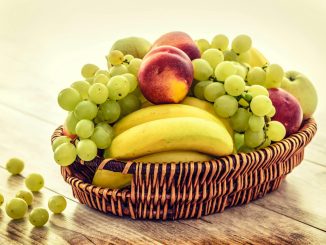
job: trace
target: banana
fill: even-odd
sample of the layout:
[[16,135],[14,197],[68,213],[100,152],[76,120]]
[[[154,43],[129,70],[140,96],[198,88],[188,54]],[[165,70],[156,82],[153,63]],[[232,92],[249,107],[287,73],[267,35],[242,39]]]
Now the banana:
[[101,187],[112,189],[120,189],[130,185],[131,183],[132,178],[132,174],[123,174],[118,172],[114,172],[109,170],[102,169],[97,169],[93,178],[92,184]]
[[268,61],[261,52],[256,49],[257,48],[252,47],[249,51],[250,57],[250,62],[248,62],[251,67],[258,67],[256,66],[262,67],[269,63]]
[[213,104],[210,103],[206,101],[193,97],[187,97],[180,103],[187,105],[188,105],[199,108],[206,111],[210,113],[220,120],[223,124],[231,136],[232,134],[233,136],[233,130],[228,119],[224,118],[219,118],[215,112]]
[[148,155],[132,160],[132,161],[136,162],[153,163],[161,163],[165,162],[168,163],[173,162],[177,163],[182,162],[191,162],[189,161],[197,162],[208,161],[212,159],[213,159],[213,157],[208,155],[197,152],[191,151],[168,151],[166,152],[161,152]]
[[119,121],[113,126],[115,135],[116,136],[133,127],[150,121],[167,118],[182,117],[193,117],[206,119],[217,123],[218,124],[223,125],[220,119],[203,110],[191,106],[180,104],[167,104],[163,105],[155,105],[141,109],[130,114],[123,118]]
[[134,159],[143,156],[159,152],[165,151],[180,150],[195,151],[215,156],[224,156],[232,153],[233,149],[233,142],[232,138],[224,126],[213,121],[205,119],[192,117],[176,117],[156,120],[143,123],[128,129],[113,139],[109,152],[109,157],[119,159]]

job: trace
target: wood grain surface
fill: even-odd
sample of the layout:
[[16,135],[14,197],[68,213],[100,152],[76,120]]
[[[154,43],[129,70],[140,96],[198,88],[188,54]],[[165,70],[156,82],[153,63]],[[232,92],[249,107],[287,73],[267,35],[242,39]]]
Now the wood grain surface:
[[[4,208],[5,204],[0,207],[0,244],[143,244],[326,244],[326,113],[324,105],[325,100],[322,96],[320,106],[315,116],[318,124],[318,132],[310,145],[306,148],[305,159],[286,179],[278,190],[248,205],[227,209],[224,213],[207,216],[199,219],[174,221],[136,221],[126,218],[122,219],[111,215],[105,215],[80,204],[74,199],[69,185],[64,182],[58,167],[53,160],[50,139],[52,132],[63,120],[66,114],[57,105],[56,98],[59,91],[74,81],[80,79],[80,68],[84,63],[93,62],[105,68],[104,56],[115,38],[114,32],[102,34],[101,23],[107,20],[107,12],[96,6],[96,12],[89,12],[86,7],[75,0],[68,3],[61,1],[56,5],[47,1],[0,1],[0,169],[0,191],[5,197],[5,201],[13,197],[17,191],[24,188],[24,179],[29,173],[36,172],[41,173],[45,179],[45,188],[35,195],[34,207],[47,207],[48,198],[58,193],[67,197],[67,208],[62,215],[52,215],[44,228],[33,228],[26,216],[23,220],[13,221],[6,215]],[[21,176],[11,176],[5,169],[5,162],[12,157],[19,157],[24,159],[26,166]],[[316,80],[316,87],[322,91],[326,87],[321,83],[323,72],[310,66],[310,62],[303,60],[303,64]],[[286,59],[285,52],[276,54],[288,64],[294,64],[301,61],[294,54],[298,50],[293,48],[293,57]],[[148,25],[139,35],[157,36]],[[267,55],[275,59],[276,53],[266,45]],[[119,37],[127,34],[113,27]],[[201,33],[202,29],[194,27],[194,33]],[[84,25],[89,33],[85,33],[83,28],[74,28]],[[101,0],[101,5],[109,7],[105,2]],[[124,28],[128,28],[126,23],[120,23]],[[73,12],[76,19],[69,19]],[[317,42],[324,43],[322,37]],[[268,44],[277,47],[278,43]],[[287,43],[290,53],[292,47]],[[307,56],[313,58],[311,52]],[[116,18],[118,13],[112,13]],[[58,12],[59,7],[63,12]],[[144,9],[143,14],[148,14]]]

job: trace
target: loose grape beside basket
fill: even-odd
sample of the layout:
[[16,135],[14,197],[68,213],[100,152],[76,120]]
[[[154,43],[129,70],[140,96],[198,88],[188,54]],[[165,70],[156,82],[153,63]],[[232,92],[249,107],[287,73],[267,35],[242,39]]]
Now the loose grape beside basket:
[[[226,208],[247,203],[261,197],[277,189],[288,174],[303,161],[304,149],[316,133],[317,127],[315,119],[307,119],[298,132],[284,139],[265,148],[248,153],[239,153],[204,162],[170,163],[160,163],[162,164],[126,162],[110,159],[104,159],[98,156],[92,162],[83,162],[78,159],[71,165],[67,167],[61,167],[61,172],[65,181],[71,185],[74,196],[82,203],[102,212],[120,216],[130,217],[134,219],[155,219],[160,220],[190,218],[198,218],[205,215],[221,212]],[[132,182],[130,187],[119,190],[98,187],[91,184],[97,167],[102,164],[107,169],[112,171],[133,174]],[[52,141],[63,134],[61,125],[52,136]]]

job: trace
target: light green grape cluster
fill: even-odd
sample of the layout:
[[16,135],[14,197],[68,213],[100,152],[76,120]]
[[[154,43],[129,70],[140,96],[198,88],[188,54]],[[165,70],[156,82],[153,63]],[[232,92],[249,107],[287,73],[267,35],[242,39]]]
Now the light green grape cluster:
[[76,160],[77,156],[84,161],[91,161],[98,155],[98,149],[105,149],[109,147],[113,138],[113,131],[110,125],[125,116],[141,107],[141,100],[140,95],[136,94],[138,87],[138,81],[137,76],[142,60],[134,57],[130,54],[124,55],[120,50],[112,50],[106,57],[108,65],[108,69],[101,69],[97,66],[92,64],[87,64],[82,67],[81,73],[85,80],[76,81],[68,88],[63,89],[58,96],[58,103],[62,109],[68,111],[68,115],[64,123],[64,130],[69,136],[62,136],[55,139],[52,146],[55,162],[62,166],[67,166],[71,164]]
[[234,138],[235,144],[238,151],[247,152],[259,148],[267,146],[273,142],[282,140],[285,136],[285,127],[280,123],[275,121],[271,121],[271,117],[275,114],[275,109],[270,99],[267,88],[278,87],[283,79],[284,73],[281,67],[276,64],[267,65],[266,67],[251,67],[247,63],[250,58],[249,50],[251,49],[252,42],[250,37],[246,35],[240,35],[233,39],[230,50],[228,49],[229,41],[225,35],[216,35],[210,44],[204,39],[199,39],[196,43],[201,52],[201,58],[193,60],[194,74],[195,81],[192,90],[194,97],[214,103],[214,108],[216,113],[219,117],[228,118],[235,133]]

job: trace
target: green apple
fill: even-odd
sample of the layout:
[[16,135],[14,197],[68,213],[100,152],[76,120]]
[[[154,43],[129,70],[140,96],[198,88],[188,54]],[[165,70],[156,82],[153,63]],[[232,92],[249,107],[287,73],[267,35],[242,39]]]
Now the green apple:
[[283,80],[281,84],[281,88],[282,88],[290,93],[295,97],[296,97],[299,102],[303,112],[303,119],[306,119],[311,117],[315,111],[317,106],[318,100],[318,98],[316,90],[314,86],[310,80],[305,76],[299,72],[295,71],[288,71],[285,73],[285,77]]
[[121,39],[120,39],[115,42],[112,47],[111,50],[119,50],[126,55],[126,54],[130,54],[132,55],[136,58],[143,58],[146,54],[151,48],[151,43],[145,39],[144,38],[136,37],[129,37]]

